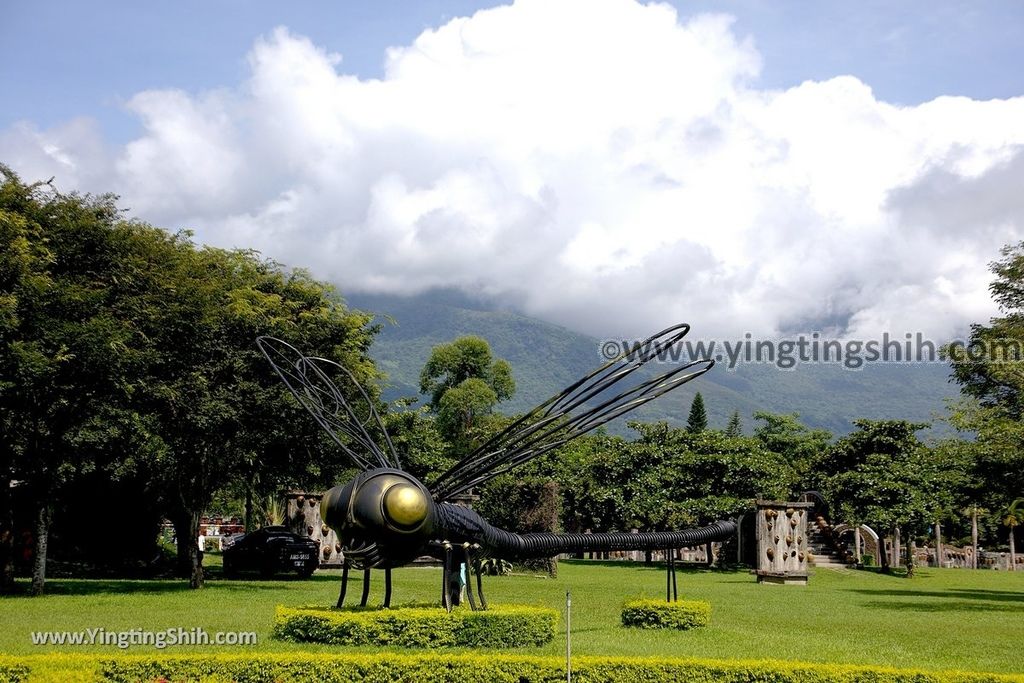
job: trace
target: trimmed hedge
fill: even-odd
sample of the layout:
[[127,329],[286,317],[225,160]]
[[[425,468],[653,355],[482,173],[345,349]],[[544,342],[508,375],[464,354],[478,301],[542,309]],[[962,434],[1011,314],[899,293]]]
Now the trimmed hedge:
[[285,640],[341,645],[370,645],[435,648],[442,647],[484,647],[507,648],[545,645],[553,639],[559,615],[556,610],[544,607],[514,606],[497,606],[484,611],[457,609],[450,613],[439,607],[404,607],[393,609],[359,609],[289,608],[280,606],[276,608],[274,637]]
[[671,603],[652,599],[639,599],[627,602],[624,606],[621,615],[622,625],[643,628],[671,628],[683,630],[706,626],[709,622],[711,613],[711,605],[704,601],[680,601]]
[[[105,681],[110,683],[210,681],[234,681],[238,683],[287,683],[312,680],[328,682],[392,683],[396,681],[482,683],[495,681],[556,683],[565,679],[564,658],[493,654],[455,654],[427,653],[415,655],[392,653],[356,654],[261,653],[225,653],[206,655],[44,655],[25,657],[0,657],[0,671],[15,666],[30,668],[33,682],[46,683],[73,680]],[[603,681],[640,681],[644,683],[666,683],[684,681],[710,681],[735,683],[1024,683],[1024,676],[960,672],[908,670],[878,667],[769,661],[724,661],[666,658],[579,657],[573,659],[573,678],[580,683]]]

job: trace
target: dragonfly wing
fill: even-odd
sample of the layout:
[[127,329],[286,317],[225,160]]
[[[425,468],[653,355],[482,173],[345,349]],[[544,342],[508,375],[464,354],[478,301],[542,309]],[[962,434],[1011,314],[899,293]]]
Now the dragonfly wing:
[[681,324],[666,329],[625,351],[619,356],[601,366],[524,415],[458,462],[436,480],[431,488],[436,500],[446,500],[545,453],[685,384],[708,371],[714,364],[713,360],[689,360],[666,371],[638,380],[635,373],[652,360],[664,358],[689,330],[689,325]]
[[[262,336],[257,339],[257,345],[295,398],[356,465],[364,470],[380,467],[400,469],[399,459],[371,398],[349,370],[337,363],[326,359],[306,356],[288,343],[274,337]],[[382,449],[371,434],[370,429],[378,429],[383,436],[386,448]],[[342,381],[350,388],[349,398],[339,388],[335,379]]]

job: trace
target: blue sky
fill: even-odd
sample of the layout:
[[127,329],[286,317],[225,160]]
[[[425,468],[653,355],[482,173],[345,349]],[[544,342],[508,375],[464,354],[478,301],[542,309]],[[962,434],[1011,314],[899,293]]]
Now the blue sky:
[[[6,0],[0,25],[0,75],[5,94],[0,113],[0,128],[22,118],[46,127],[82,114],[98,118],[109,135],[123,140],[137,131],[136,120],[122,109],[123,102],[139,90],[170,87],[198,91],[238,81],[245,73],[244,57],[255,38],[281,24],[345,58],[339,70],[366,78],[380,78],[386,47],[410,43],[422,30],[500,3],[469,0],[382,0],[374,2],[325,1],[287,3],[263,0],[184,0],[167,4],[114,0],[97,3],[58,1]],[[912,105],[943,95],[963,95],[976,99],[1004,98],[1024,93],[1024,4],[1017,0],[805,2],[760,0],[684,1],[671,3],[683,17],[702,12],[726,12],[736,17],[736,33],[751,36],[765,61],[760,84],[770,88],[785,88],[807,80],[850,74],[869,84],[881,100]]]
[[708,335],[822,332],[852,337],[922,331],[941,342],[992,314],[987,267],[1004,244],[1024,239],[1024,68],[1024,3],[1014,0],[882,2],[699,1],[647,6],[630,0],[520,0],[507,7],[469,1],[281,2],[227,0],[94,3],[6,0],[0,15],[0,159],[27,179],[54,177],[61,189],[117,193],[134,216],[171,229],[192,228],[199,242],[256,249],[285,263],[302,266],[350,291],[413,293],[432,287],[453,287],[506,299],[532,314],[585,332],[639,334],[685,319]]

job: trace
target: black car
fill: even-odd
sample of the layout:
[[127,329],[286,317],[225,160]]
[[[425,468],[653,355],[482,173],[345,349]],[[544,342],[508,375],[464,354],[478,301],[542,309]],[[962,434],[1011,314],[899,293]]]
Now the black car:
[[245,570],[258,571],[263,577],[270,577],[277,573],[295,571],[303,578],[309,577],[318,566],[319,543],[292,532],[283,526],[268,526],[242,536],[223,552],[223,569],[225,576],[232,577]]

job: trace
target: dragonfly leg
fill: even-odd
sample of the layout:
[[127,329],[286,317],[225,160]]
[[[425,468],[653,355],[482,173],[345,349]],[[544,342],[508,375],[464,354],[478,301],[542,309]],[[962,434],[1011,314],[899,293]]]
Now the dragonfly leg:
[[487,603],[484,594],[482,584],[482,562],[478,559],[475,563],[475,569],[477,585],[477,592],[480,600],[481,610],[487,610]]
[[368,567],[364,569],[363,586],[360,606],[365,607],[368,601],[370,586],[370,577],[371,569]]
[[472,587],[472,573],[473,565],[471,557],[471,547],[469,543],[465,543],[463,547],[463,559],[466,570],[466,593],[470,606],[473,611],[477,611],[477,606]]
[[450,544],[446,542],[444,546],[442,578],[442,595],[441,593],[442,605],[447,611],[451,612],[453,608],[450,591],[450,579],[452,560],[452,548]]
[[344,560],[342,566],[342,571],[340,591],[336,607],[340,609],[343,605],[346,594],[349,575],[349,564],[348,560]]

